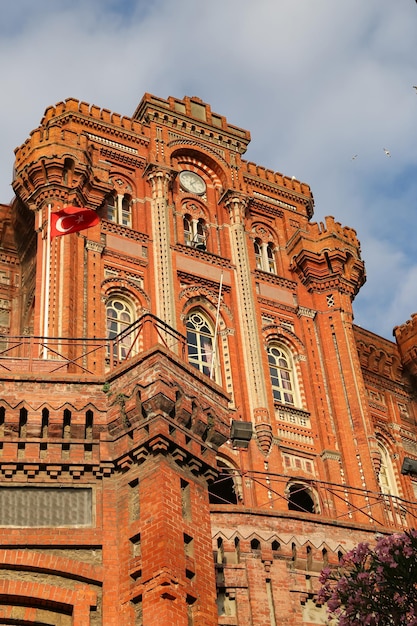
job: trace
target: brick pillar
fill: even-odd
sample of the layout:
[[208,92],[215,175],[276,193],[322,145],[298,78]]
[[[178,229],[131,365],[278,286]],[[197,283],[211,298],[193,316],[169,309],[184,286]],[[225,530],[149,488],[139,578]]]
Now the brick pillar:
[[217,622],[215,583],[210,534],[209,504],[207,487],[192,479],[188,473],[183,474],[189,479],[181,478],[178,471],[163,454],[159,454],[145,463],[139,483],[143,595],[142,602],[144,623],[148,626],[158,626],[162,624],[215,626]]

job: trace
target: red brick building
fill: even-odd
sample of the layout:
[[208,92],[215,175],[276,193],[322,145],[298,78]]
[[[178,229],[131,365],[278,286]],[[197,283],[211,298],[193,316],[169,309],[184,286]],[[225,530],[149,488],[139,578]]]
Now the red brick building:
[[[232,125],[198,98],[162,99],[146,94],[130,119],[71,98],[47,109],[39,126],[16,152],[13,204],[1,206],[0,323],[0,623],[32,625],[261,626],[326,624],[325,608],[316,604],[318,572],[361,540],[374,541],[376,534],[416,526],[414,472],[417,465],[415,379],[417,375],[417,317],[395,329],[396,344],[353,325],[352,301],[366,279],[356,232],[329,217],[324,225],[312,222],[314,199],[308,185],[244,160],[250,133]],[[71,205],[95,210],[101,221],[92,227],[50,238],[50,215]],[[60,223],[61,232],[70,227],[66,217]]]

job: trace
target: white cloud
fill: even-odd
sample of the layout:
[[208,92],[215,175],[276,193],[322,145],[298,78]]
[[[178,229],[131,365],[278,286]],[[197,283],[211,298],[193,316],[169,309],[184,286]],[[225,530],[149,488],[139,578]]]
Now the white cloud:
[[[417,307],[417,295],[414,286],[417,251],[414,236],[417,226],[416,196],[417,140],[417,95],[411,86],[417,84],[415,61],[417,57],[417,5],[411,0],[352,0],[343,3],[332,0],[213,0],[67,0],[16,0],[3,6],[0,28],[0,75],[3,93],[0,102],[1,148],[0,201],[10,201],[13,151],[38,124],[46,107],[71,96],[130,116],[146,90],[162,97],[198,95],[233,124],[249,129],[253,138],[246,158],[309,183],[316,199],[316,219],[321,221],[326,213],[357,230],[369,277],[355,305],[357,323],[391,338],[391,325],[403,322]],[[382,148],[390,149],[392,157],[386,157]]]

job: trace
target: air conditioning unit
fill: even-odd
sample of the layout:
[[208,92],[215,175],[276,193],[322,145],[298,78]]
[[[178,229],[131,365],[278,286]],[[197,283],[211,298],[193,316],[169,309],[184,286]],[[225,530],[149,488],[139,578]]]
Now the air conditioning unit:
[[407,457],[405,457],[401,468],[401,474],[408,475],[417,475],[417,460],[412,459]]
[[252,436],[252,423],[243,421],[232,420],[230,436],[232,443],[233,447],[247,449]]

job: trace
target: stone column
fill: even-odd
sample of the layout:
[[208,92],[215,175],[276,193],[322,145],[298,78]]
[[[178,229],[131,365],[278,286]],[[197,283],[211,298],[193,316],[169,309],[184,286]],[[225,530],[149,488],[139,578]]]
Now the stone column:
[[152,216],[153,253],[154,267],[154,277],[156,292],[156,316],[172,327],[176,328],[175,303],[173,281],[172,256],[170,248],[171,242],[171,235],[168,198],[169,186],[172,176],[171,170],[157,166],[149,169],[148,179],[151,184],[152,190],[151,208]]
[[232,256],[232,260],[236,268],[236,292],[238,303],[238,315],[243,335],[243,355],[249,401],[250,413],[255,422],[255,428],[261,425],[269,424],[269,414],[267,408],[268,404],[265,383],[265,373],[263,369],[261,348],[258,338],[258,330],[256,318],[256,301],[253,291],[245,230],[245,213],[248,203],[248,199],[240,194],[230,194],[226,199],[225,205],[229,211],[230,219],[230,233]]

